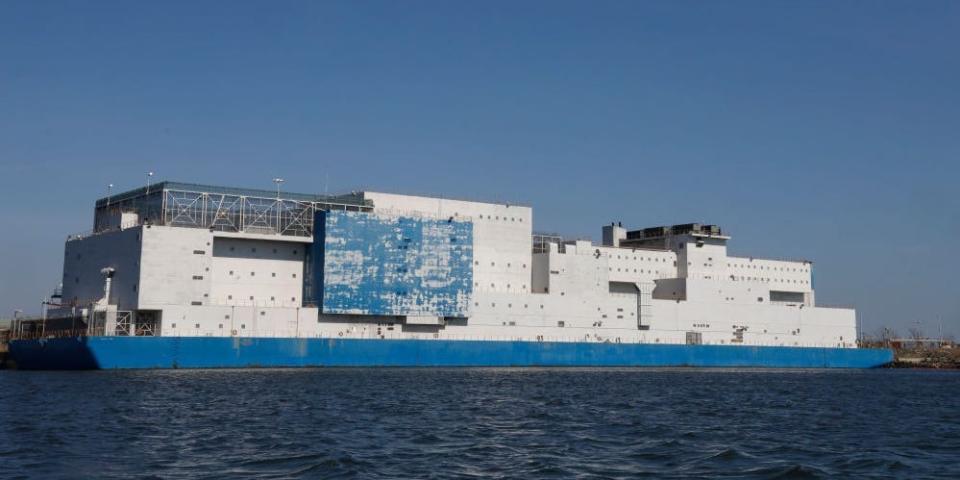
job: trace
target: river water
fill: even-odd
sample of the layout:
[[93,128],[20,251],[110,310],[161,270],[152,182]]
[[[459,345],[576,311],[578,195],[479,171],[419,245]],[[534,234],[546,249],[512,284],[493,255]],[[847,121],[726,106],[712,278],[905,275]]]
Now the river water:
[[0,371],[0,478],[572,478],[686,478],[690,477],[785,478],[868,477],[877,478],[960,478],[960,372],[893,370],[849,371],[803,370],[609,369],[266,369],[66,372]]

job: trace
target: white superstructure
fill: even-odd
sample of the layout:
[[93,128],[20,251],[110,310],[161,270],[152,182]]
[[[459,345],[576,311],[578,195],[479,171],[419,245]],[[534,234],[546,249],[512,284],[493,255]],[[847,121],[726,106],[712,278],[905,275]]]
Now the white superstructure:
[[[140,190],[99,202],[94,233],[68,238],[65,251],[61,308],[49,311],[52,320],[82,313],[90,333],[106,335],[382,338],[617,342],[856,347],[855,310],[816,307],[810,262],[728,256],[727,237],[717,227],[697,224],[629,231],[618,225],[605,226],[601,245],[582,240],[566,241],[532,234],[533,213],[530,207],[369,192],[331,198],[256,191],[162,183],[145,192]],[[473,287],[468,315],[463,318],[401,317],[323,314],[317,306],[304,304],[307,253],[314,240],[310,215],[321,209],[339,209],[436,219],[457,219],[472,222]]]

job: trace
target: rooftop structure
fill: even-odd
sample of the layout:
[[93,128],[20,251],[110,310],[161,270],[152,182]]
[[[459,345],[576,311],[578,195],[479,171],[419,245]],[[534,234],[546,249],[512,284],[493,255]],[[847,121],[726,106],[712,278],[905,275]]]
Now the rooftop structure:
[[257,189],[246,189],[165,181],[105,197],[96,201],[93,233],[143,224],[212,229],[219,231],[275,234],[308,237],[312,235],[314,212],[322,210],[370,211],[372,203],[363,199],[361,194],[319,195]]

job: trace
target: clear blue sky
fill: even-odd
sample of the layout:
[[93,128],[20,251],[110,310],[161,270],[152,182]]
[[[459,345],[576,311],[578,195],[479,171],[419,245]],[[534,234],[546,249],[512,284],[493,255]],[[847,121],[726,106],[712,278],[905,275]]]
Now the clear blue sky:
[[814,259],[818,302],[857,306],[868,332],[888,324],[904,332],[916,321],[933,333],[940,315],[947,330],[960,336],[960,226],[960,1],[499,2],[290,2],[76,2],[0,1],[0,5],[0,262],[0,316],[20,307],[32,312],[60,278],[64,235],[91,228],[93,202],[113,182],[118,191],[143,185],[147,169],[163,179],[270,188],[272,176],[284,176],[291,191],[320,192],[328,175],[332,192],[363,188],[522,202],[534,205],[536,229],[598,237],[601,224],[617,219],[632,227],[695,221],[718,223],[732,233],[734,254]]

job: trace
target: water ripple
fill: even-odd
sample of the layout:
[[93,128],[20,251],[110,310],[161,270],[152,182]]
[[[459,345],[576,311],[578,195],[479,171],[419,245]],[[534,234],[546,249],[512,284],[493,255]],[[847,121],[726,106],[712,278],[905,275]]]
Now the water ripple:
[[707,477],[774,479],[856,477],[891,478],[960,478],[960,374],[953,372],[885,371],[788,371],[665,369],[309,369],[305,370],[70,372],[0,372],[0,478],[474,478],[674,478]]

